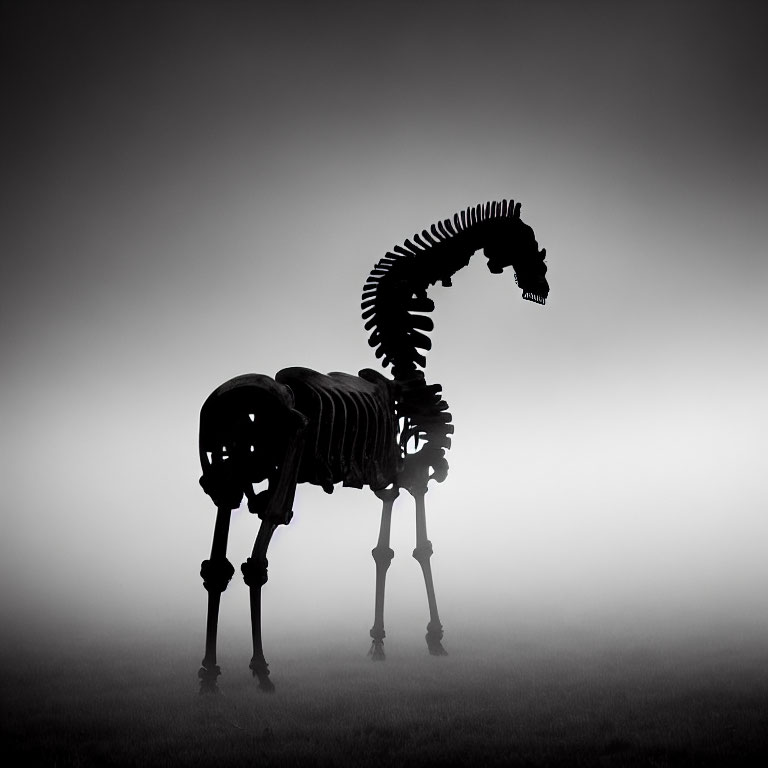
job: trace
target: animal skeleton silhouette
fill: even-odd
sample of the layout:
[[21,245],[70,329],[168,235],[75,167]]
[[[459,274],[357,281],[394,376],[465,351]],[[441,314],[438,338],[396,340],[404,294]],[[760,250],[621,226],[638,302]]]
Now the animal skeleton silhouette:
[[[274,690],[261,643],[261,588],[267,581],[267,549],[276,527],[290,523],[297,483],[311,483],[331,493],[336,483],[359,488],[367,485],[383,502],[379,536],[372,553],[376,567],[375,609],[371,653],[374,660],[383,660],[385,576],[394,554],[389,545],[392,506],[401,488],[413,495],[416,508],[416,546],[413,555],[423,569],[429,608],[426,642],[431,655],[445,655],[430,563],[433,550],[427,534],[424,500],[429,480],[443,482],[449,469],[444,452],[451,446],[452,418],[438,384],[427,385],[423,371],[431,341],[426,334],[434,327],[428,315],[435,307],[426,290],[437,282],[450,287],[452,275],[467,265],[472,255],[482,247],[491,273],[498,274],[511,265],[524,298],[544,305],[549,289],[546,278],[545,249],[539,250],[533,230],[520,219],[520,204],[505,200],[469,208],[394,247],[374,267],[363,289],[362,314],[372,347],[385,368],[392,365],[392,380],[369,368],[355,376],[343,373],[323,374],[297,367],[280,370],[273,379],[256,373],[239,376],[224,383],[207,398],[201,409],[199,443],[202,472],[200,484],[218,508],[210,558],[202,563],[201,572],[208,598],[205,656],[200,670],[201,692],[215,692],[220,669],[215,660],[220,597],[236,570],[225,556],[231,513],[246,497],[249,511],[262,519],[251,556],[240,568],[250,591],[253,655],[250,667],[262,690]],[[252,486],[267,480],[267,489],[257,494]]]

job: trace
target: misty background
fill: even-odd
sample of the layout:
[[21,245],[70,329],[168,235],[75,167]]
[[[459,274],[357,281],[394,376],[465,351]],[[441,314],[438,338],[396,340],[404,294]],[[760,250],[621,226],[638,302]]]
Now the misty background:
[[[522,301],[511,274],[490,275],[479,252],[450,288],[433,288],[435,329],[426,378],[442,384],[456,427],[448,480],[426,496],[438,602],[449,652],[463,632],[499,633],[530,624],[638,632],[768,629],[766,467],[768,169],[765,14],[760,2],[548,2],[388,3],[4,2],[3,248],[0,307],[2,516],[0,595],[6,637],[82,638],[137,629],[159,639],[185,632],[203,648],[205,597],[198,566],[210,551],[215,509],[198,485],[198,408],[213,389],[235,375],[299,365],[326,372],[378,367],[359,316],[360,290],[373,264],[393,245],[470,204],[514,197],[547,253],[551,291],[546,308]],[[299,487],[291,526],[279,529],[269,550],[270,580],[263,594],[266,652],[281,637],[353,639],[364,653],[373,616],[374,562],[380,503],[369,491]],[[386,610],[387,645],[423,636],[428,614],[421,571],[411,556],[415,538],[412,499],[403,494],[395,507]],[[220,647],[248,638],[248,597],[238,567],[249,554],[259,524],[244,508],[234,513],[228,555],[238,572],[222,599]]]

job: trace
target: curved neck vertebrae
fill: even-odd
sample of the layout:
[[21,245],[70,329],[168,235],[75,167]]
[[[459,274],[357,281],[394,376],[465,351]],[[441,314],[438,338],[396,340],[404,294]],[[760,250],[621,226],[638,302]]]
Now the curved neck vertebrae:
[[[424,484],[429,477],[442,482],[447,473],[447,463],[444,457],[453,429],[447,403],[440,398],[441,385],[427,385],[422,370],[427,363],[423,353],[431,349],[431,341],[427,335],[434,327],[429,315],[435,305],[427,296],[428,288],[438,282],[450,287],[453,275],[467,265],[475,251],[486,247],[486,256],[507,232],[513,222],[519,224],[519,204],[503,201],[469,208],[454,217],[435,224],[389,251],[374,267],[364,287],[361,307],[366,330],[371,331],[369,342],[385,368],[391,365],[396,385],[398,415],[403,421],[400,441],[406,463],[399,485]],[[405,446],[410,439],[414,440],[415,453],[406,454]],[[490,271],[502,271],[490,263]]]

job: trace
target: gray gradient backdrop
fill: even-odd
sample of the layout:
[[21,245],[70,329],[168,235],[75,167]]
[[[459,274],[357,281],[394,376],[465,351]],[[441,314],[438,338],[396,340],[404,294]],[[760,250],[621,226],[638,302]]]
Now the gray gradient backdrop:
[[[372,264],[391,246],[471,203],[513,196],[549,254],[551,297],[545,308],[522,301],[510,274],[490,276],[479,253],[450,289],[434,288],[436,332],[426,374],[442,385],[457,424],[449,478],[427,496],[439,604],[448,633],[495,631],[528,623],[604,626],[605,630],[768,626],[766,468],[768,159],[766,22],[761,2],[527,2],[387,3],[4,3],[3,248],[0,314],[2,515],[0,593],[5,629],[90,634],[137,626],[150,632],[195,631],[202,641],[205,596],[197,570],[209,551],[215,509],[199,487],[196,436],[199,407],[212,388],[234,375],[296,365],[353,372],[376,364],[359,316],[360,289]],[[299,489],[294,521],[273,540],[265,599],[266,645],[285,633],[366,639],[373,615],[373,560],[380,504],[368,491]],[[407,498],[395,508],[387,619],[388,639],[422,637],[427,614],[419,566],[412,558],[414,514]],[[221,622],[246,639],[248,594],[238,575],[225,595]],[[233,518],[230,558],[237,566],[248,555],[258,524],[243,508]]]

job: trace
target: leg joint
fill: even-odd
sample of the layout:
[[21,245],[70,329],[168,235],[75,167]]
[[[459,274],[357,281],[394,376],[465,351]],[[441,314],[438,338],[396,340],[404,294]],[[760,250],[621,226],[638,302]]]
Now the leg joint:
[[217,679],[220,674],[220,666],[213,664],[206,664],[204,659],[203,665],[198,672],[198,677],[200,680],[200,694],[213,693],[218,693]]
[[428,648],[430,654],[436,656],[441,656],[448,655],[441,643],[443,636],[443,628],[439,620],[432,619],[427,626],[427,632],[425,637]]
[[250,587],[260,587],[268,581],[268,560],[264,558],[249,557],[241,566],[241,570],[245,583]]
[[394,556],[394,551],[389,547],[385,547],[381,545],[377,545],[371,552],[377,566],[382,566],[388,568]]
[[262,652],[254,654],[249,665],[252,672],[253,676],[258,678],[259,682],[259,688],[263,691],[269,693],[274,692],[275,687],[269,678],[270,673],[268,668],[269,666],[264,657]]
[[391,488],[387,488],[374,491],[374,494],[381,500],[386,503],[388,502],[393,503],[398,496],[400,491],[400,489],[397,485],[393,485]]
[[443,636],[443,627],[439,620],[431,620],[427,626],[427,632],[430,637],[437,640],[441,640]]
[[221,559],[206,560],[201,563],[200,574],[203,580],[205,589],[210,592],[218,592],[220,593],[224,591],[235,572],[234,566],[225,558]]
[[422,544],[414,549],[412,555],[422,566],[428,563],[433,553],[433,549],[431,541],[427,540]]

